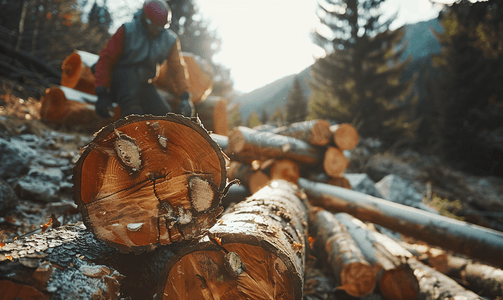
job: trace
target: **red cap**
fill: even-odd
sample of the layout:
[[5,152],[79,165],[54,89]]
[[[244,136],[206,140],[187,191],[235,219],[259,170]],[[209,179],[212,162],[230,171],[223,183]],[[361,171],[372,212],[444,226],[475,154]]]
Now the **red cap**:
[[146,0],[143,6],[143,9],[146,17],[151,21],[153,25],[162,27],[171,22],[171,10],[165,0]]

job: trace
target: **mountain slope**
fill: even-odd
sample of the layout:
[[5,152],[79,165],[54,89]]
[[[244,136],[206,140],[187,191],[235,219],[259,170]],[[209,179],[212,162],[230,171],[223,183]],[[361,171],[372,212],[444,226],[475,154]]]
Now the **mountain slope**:
[[[281,107],[286,104],[295,76],[298,76],[302,88],[306,99],[310,99],[311,90],[308,84],[310,77],[310,66],[297,74],[289,75],[248,93],[239,96],[235,98],[235,102],[240,104],[240,112],[243,120],[247,120],[250,114],[255,111],[259,114],[265,108],[270,116],[278,106]],[[406,33],[403,40],[409,42],[403,57],[411,56],[413,60],[404,76],[410,76],[419,70],[426,63],[431,63],[429,58],[431,54],[439,52],[441,48],[431,29],[438,31],[442,29],[437,19],[406,25]]]

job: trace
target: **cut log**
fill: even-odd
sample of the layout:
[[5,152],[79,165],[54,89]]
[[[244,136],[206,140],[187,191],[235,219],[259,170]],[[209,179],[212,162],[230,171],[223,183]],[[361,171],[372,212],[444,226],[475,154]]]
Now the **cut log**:
[[124,254],[100,241],[81,223],[63,226],[56,228],[49,228],[43,233],[22,237],[6,245],[0,249],[0,299],[33,299],[129,299],[133,300],[152,299],[155,292],[159,277],[165,264],[183,247],[185,243],[160,247],[153,252],[146,253],[142,255]]
[[212,226],[223,209],[219,204],[226,182],[225,159],[218,145],[200,125],[180,115],[169,114],[164,117],[133,115],[109,125],[98,132],[93,140],[84,149],[74,169],[74,200],[78,206],[86,225],[100,239],[124,252],[151,250],[157,246],[196,237]]
[[475,291],[480,295],[494,299],[503,294],[503,270],[465,258],[444,253],[443,255],[438,256],[433,259],[428,259],[428,264],[436,270],[452,278],[456,278],[465,283],[470,290]]
[[341,150],[350,150],[354,148],[358,143],[359,139],[359,135],[357,131],[351,124],[347,123],[340,124],[332,125],[330,127],[331,132],[333,132],[333,141],[336,146]]
[[82,223],[48,230],[44,233],[18,239],[0,249],[0,299],[90,299],[94,297],[98,299],[119,299],[119,290],[124,276],[111,266],[103,264],[106,259],[112,257],[117,251],[96,240],[91,233],[86,231]]
[[421,263],[412,257],[408,262],[408,263],[411,268],[415,270],[415,274],[419,281],[420,289],[417,299],[420,300],[436,300],[451,299],[482,300],[483,298],[472,292],[465,289],[452,279],[445,275]]
[[99,55],[93,54],[85,51],[75,50],[73,53],[67,56],[62,65],[62,70],[61,85],[76,90],[95,95],[94,85],[95,79],[93,72],[91,68],[95,65],[99,58]]
[[315,120],[293,123],[287,126],[272,129],[270,132],[277,134],[293,137],[307,142],[312,145],[321,146],[327,145],[332,137],[332,133],[330,130],[330,125],[327,121],[319,119],[320,120]]
[[224,152],[228,149],[228,137],[223,135],[212,133],[210,135],[212,139],[214,139],[220,147]]
[[[213,82],[211,66],[206,61],[198,56],[191,53],[183,52],[181,54],[185,63],[187,72],[186,71],[186,76],[189,86],[189,91],[191,95],[191,101],[195,104],[205,100],[212,92]],[[153,84],[158,88],[175,95],[184,91],[177,91],[175,79],[169,76],[167,60],[160,67],[158,77],[154,79]]]
[[249,181],[247,184],[250,191],[253,194],[257,192],[261,189],[266,186],[271,182],[271,178],[262,171],[261,170],[257,170],[250,176]]
[[339,177],[331,177],[328,182],[328,184],[344,188],[348,189],[352,189],[349,181],[346,177],[342,176],[337,176]]
[[271,158],[281,159],[286,158],[300,164],[305,164],[310,165],[322,163],[324,152],[320,149],[300,140],[293,138],[267,132],[261,132],[242,126],[238,126],[229,133],[229,147],[227,151],[232,160],[237,153],[238,159],[259,160],[264,161]]
[[413,255],[388,237],[375,231],[369,229],[364,223],[350,215],[345,213],[339,213],[334,216],[339,222],[345,225],[349,233],[353,238],[362,252],[365,258],[373,267],[377,277],[381,294],[389,300],[414,300],[418,294],[419,289],[419,285],[413,271],[404,262]]
[[269,185],[242,202],[238,203],[211,228],[207,236],[190,245],[169,261],[161,277],[157,292],[158,299],[302,299],[307,226],[306,205],[299,197],[296,186],[285,181],[274,181]]
[[46,94],[41,100],[40,116],[44,120],[50,123],[58,125],[79,127],[91,129],[95,131],[112,122],[117,121],[120,117],[120,109],[116,105],[114,116],[107,119],[103,119],[97,116],[93,105],[97,98],[96,96],[61,86],[55,86],[46,90]]
[[334,177],[340,177],[344,171],[348,168],[349,164],[348,160],[346,158],[343,153],[339,148],[335,147],[328,147],[325,153],[323,163],[323,167],[325,171],[329,176]]
[[309,213],[310,231],[315,238],[314,245],[314,249],[327,255],[327,260],[335,279],[337,288],[345,291],[350,295],[356,297],[363,297],[370,294],[374,289],[376,282],[376,277],[373,268],[365,259],[362,254],[360,249],[343,224],[336,219],[333,214],[320,208],[311,208]]
[[280,160],[274,161],[272,166],[270,170],[270,176],[271,180],[278,180],[280,179],[285,180],[294,184],[297,184],[298,180],[300,176],[299,169],[296,163],[288,159],[284,159]]
[[227,136],[229,132],[228,127],[226,105],[224,100],[222,97],[214,96],[209,96],[205,101],[201,101],[195,104],[195,111],[201,122],[207,130],[216,134]]
[[361,220],[370,222],[443,248],[451,250],[488,263],[498,267],[503,267],[503,260],[500,259],[503,252],[503,233],[476,225],[452,219],[425,211],[385,200],[354,191],[321,183],[314,182],[301,178],[299,178],[299,187],[304,189],[310,200],[311,204],[322,207],[333,212],[346,212]]

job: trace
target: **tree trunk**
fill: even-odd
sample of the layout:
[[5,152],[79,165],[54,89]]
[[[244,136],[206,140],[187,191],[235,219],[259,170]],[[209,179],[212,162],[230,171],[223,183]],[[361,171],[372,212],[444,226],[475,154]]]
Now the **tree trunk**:
[[370,294],[374,289],[376,282],[376,277],[371,265],[365,259],[362,254],[360,249],[343,224],[336,219],[333,214],[320,208],[312,208],[310,211],[310,226],[309,230],[315,238],[314,247],[317,251],[327,255],[327,260],[335,279],[337,288],[345,291],[350,295],[356,297],[363,297]]
[[207,236],[192,244],[170,260],[161,277],[157,292],[159,299],[302,299],[307,224],[306,205],[298,196],[297,186],[285,181],[274,181],[269,185],[242,202],[238,203],[211,228]]
[[94,64],[98,61],[99,57],[98,55],[87,52],[77,50],[67,56],[62,65],[62,71],[61,85],[67,87],[90,94],[95,95],[94,85],[95,79],[93,72],[91,69]]
[[503,233],[490,229],[438,215],[422,210],[402,205],[354,191],[325,184],[313,182],[300,177],[298,186],[304,189],[312,204],[333,212],[346,212],[362,220],[374,223],[401,233],[424,241],[430,244],[439,246],[489,263],[502,268],[501,252],[503,254]]
[[229,131],[228,128],[227,116],[226,105],[223,98],[215,96],[209,96],[205,101],[201,101],[195,104],[195,109],[198,117],[200,118],[201,122],[207,130],[216,134],[227,136]]
[[0,249],[0,299],[46,299],[60,300],[67,299],[129,299],[134,300],[151,299],[155,293],[157,282],[164,266],[185,244],[164,246],[154,251],[140,255],[124,254],[100,241],[80,222],[79,223],[46,230],[42,233],[26,236],[6,245]]
[[451,299],[482,300],[482,298],[474,293],[465,289],[449,277],[427,266],[413,258],[408,260],[408,264],[415,270],[415,273],[419,281],[420,289],[417,299],[420,300],[436,300]]
[[323,163],[323,168],[328,175],[332,177],[340,177],[344,171],[348,168],[349,164],[348,160],[346,158],[341,150],[336,147],[328,147],[325,153]]
[[386,236],[369,229],[364,223],[348,214],[344,213],[339,213],[334,216],[339,222],[345,225],[349,233],[353,238],[362,252],[366,260],[373,266],[376,273],[380,291],[383,296],[390,300],[414,300],[418,293],[419,285],[413,271],[404,263],[406,259],[412,257],[410,253],[398,244]]
[[350,150],[354,148],[358,143],[359,139],[359,135],[357,131],[351,124],[347,123],[340,124],[332,125],[330,127],[331,132],[333,132],[333,141],[336,146],[341,150]]
[[196,237],[212,226],[223,209],[219,205],[226,182],[226,173],[224,157],[218,145],[200,125],[180,115],[169,114],[165,117],[147,116],[131,116],[111,124],[99,131],[95,137],[84,149],[74,169],[74,198],[84,219],[85,224],[100,239],[124,252],[151,250],[157,246]]
[[286,158],[300,164],[306,164],[310,165],[322,163],[323,158],[323,151],[303,141],[293,138],[266,132],[259,132],[243,126],[240,126],[233,129],[229,134],[229,147],[227,151],[233,160],[235,154],[243,158],[250,160],[260,160],[264,161],[271,158],[281,159]]
[[293,123],[289,125],[278,128],[272,129],[270,132],[277,134],[293,137],[307,142],[312,145],[319,146],[323,146],[327,145],[332,137],[332,133],[330,130],[330,125],[327,121],[319,119],[321,120],[315,120]]
[[493,299],[499,296],[503,295],[503,270],[499,269],[468,259],[457,256],[446,254],[442,264],[434,263],[430,264],[430,260],[428,260],[428,264],[436,270],[452,278],[456,278],[466,283],[466,286],[470,288],[470,290],[475,291],[480,295]]

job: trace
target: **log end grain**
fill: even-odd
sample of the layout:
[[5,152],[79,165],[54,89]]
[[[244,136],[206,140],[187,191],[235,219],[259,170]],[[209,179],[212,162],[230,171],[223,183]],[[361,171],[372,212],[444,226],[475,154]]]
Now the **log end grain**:
[[415,300],[419,292],[419,282],[415,275],[413,270],[407,265],[403,265],[399,267],[384,271],[379,281],[379,287],[382,294],[384,296],[389,300]]
[[257,170],[250,176],[248,184],[248,187],[251,193],[253,194],[269,184],[271,180],[271,178],[263,172],[261,170]]
[[90,144],[86,146],[74,169],[74,198],[84,218],[86,225],[102,240],[119,249],[123,252],[151,250],[159,244],[167,244],[197,235],[213,225],[222,208],[218,207],[226,179],[225,161],[219,147],[203,128],[189,119],[178,115],[171,114],[164,117],[144,116],[135,116],[120,120],[102,129]]
[[336,146],[342,150],[350,150],[354,148],[358,143],[359,139],[359,135],[356,129],[352,125],[347,123],[336,125],[331,129],[335,129],[333,135],[334,142]]
[[326,150],[323,162],[323,167],[325,171],[329,176],[334,177],[340,177],[342,173],[346,170],[349,164],[348,160],[346,158],[343,153],[339,148],[335,147],[328,147]]
[[330,129],[330,123],[324,120],[317,120],[313,126],[309,137],[309,143],[313,145],[322,146],[323,146],[327,145],[332,137],[332,133]]
[[376,276],[372,267],[369,263],[363,262],[355,262],[346,265],[342,268],[340,276],[341,278],[341,286],[337,287],[337,289],[343,290],[350,295],[356,297],[363,297],[370,294],[374,290],[376,283]]
[[65,58],[62,64],[62,70],[61,85],[72,88],[76,86],[80,78],[80,74],[84,66],[82,62],[81,57],[77,52],[73,52]]
[[299,169],[296,163],[288,159],[281,160],[275,161],[271,168],[270,173],[271,180],[283,179],[294,184],[297,184],[300,174]]

